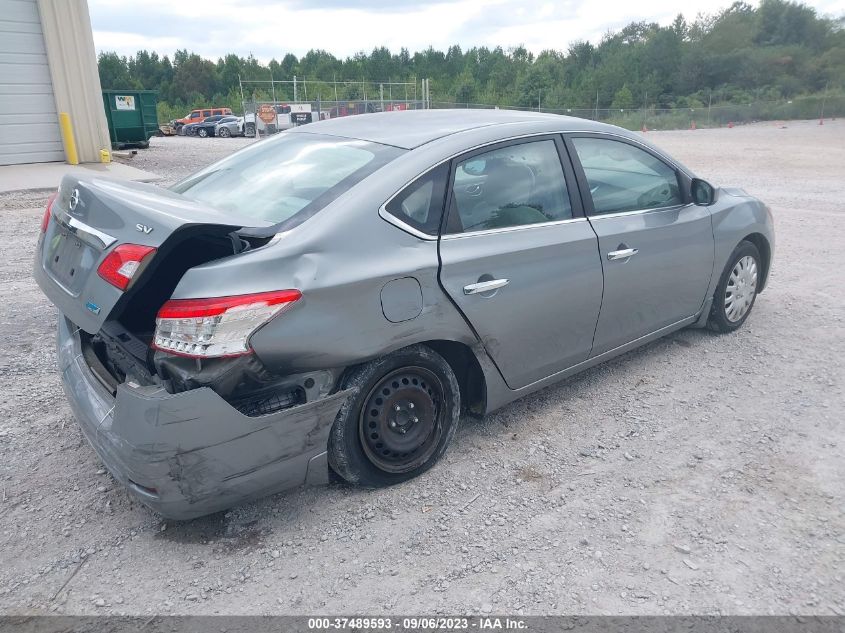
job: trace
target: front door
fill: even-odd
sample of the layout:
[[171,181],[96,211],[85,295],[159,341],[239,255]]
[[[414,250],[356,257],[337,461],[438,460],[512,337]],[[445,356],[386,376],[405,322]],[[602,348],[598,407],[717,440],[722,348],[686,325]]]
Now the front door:
[[696,314],[700,311],[712,276],[714,257],[714,241],[709,208],[691,204],[679,172],[652,152],[625,140],[594,135],[571,135],[570,141],[584,196],[587,215],[598,237],[604,273],[604,296],[593,345],[592,356],[598,355]]
[[602,297],[602,271],[596,236],[582,212],[578,196],[569,197],[576,187],[572,171],[559,137],[543,137],[509,142],[478,150],[454,161],[448,216],[440,241],[441,284],[474,329],[511,389],[518,389],[588,359]]

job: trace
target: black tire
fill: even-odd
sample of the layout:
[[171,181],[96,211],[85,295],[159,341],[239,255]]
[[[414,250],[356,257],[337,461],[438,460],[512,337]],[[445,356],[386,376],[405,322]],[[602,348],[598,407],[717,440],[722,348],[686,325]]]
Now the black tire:
[[348,401],[339,412],[331,431],[328,447],[328,460],[333,471],[348,483],[369,487],[378,487],[396,484],[417,476],[432,467],[445,452],[457,429],[460,415],[460,392],[457,380],[449,364],[438,354],[424,345],[414,345],[356,367],[345,376],[340,386],[358,388],[357,394]]
[[150,142],[148,141],[143,141],[138,143],[138,147],[141,149],[148,149],[150,145]]
[[197,130],[197,135],[202,138],[206,138],[208,135],[208,131],[204,128],[199,128],[198,132]]
[[[720,279],[714,294],[714,298],[707,326],[712,330],[721,333],[726,333],[734,331],[741,327],[752,311],[761,279],[762,267],[762,259],[756,246],[752,242],[744,241],[739,244],[731,255]],[[744,282],[741,286],[732,280],[732,276],[741,262],[748,262],[750,257],[754,262],[753,277],[753,283]],[[732,303],[732,295],[734,300],[743,302],[744,309],[741,313],[735,312],[733,319],[730,315]],[[738,289],[732,292],[729,288],[729,284]],[[742,267],[739,274],[747,273],[746,269]]]
[[253,123],[249,123],[245,125],[244,130],[244,135],[248,137],[254,137],[256,132],[256,129],[254,124]]

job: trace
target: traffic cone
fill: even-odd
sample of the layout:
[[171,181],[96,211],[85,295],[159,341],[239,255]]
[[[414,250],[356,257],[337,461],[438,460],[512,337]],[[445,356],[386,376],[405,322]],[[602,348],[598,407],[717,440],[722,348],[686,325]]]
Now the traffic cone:
[[696,124],[694,120],[691,122],[690,130],[696,130]]
[[733,128],[734,126],[732,121],[729,121],[728,126],[726,127],[730,128]]

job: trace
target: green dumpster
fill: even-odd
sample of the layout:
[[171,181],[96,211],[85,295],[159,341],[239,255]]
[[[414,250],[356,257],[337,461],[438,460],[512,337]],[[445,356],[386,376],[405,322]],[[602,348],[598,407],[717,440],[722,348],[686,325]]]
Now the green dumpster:
[[149,139],[158,133],[157,104],[157,91],[149,90],[106,90],[102,92],[112,149],[121,149],[129,147],[147,148],[149,144]]

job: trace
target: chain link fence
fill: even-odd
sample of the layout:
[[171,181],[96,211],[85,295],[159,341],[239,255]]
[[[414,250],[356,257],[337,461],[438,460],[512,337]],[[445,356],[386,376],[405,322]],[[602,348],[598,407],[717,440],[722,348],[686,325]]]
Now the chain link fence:
[[537,108],[468,103],[435,102],[430,105],[434,108],[503,108],[565,115],[605,122],[629,129],[638,130],[644,127],[650,130],[658,130],[717,127],[744,124],[760,121],[815,119],[845,117],[845,95],[798,97],[788,100],[722,104],[692,108],[660,108],[654,107],[629,109],[617,108]]
[[[661,130],[718,127],[746,124],[758,121],[778,121],[845,117],[845,95],[798,97],[788,100],[722,104],[691,108],[661,108],[655,107],[628,109],[620,108],[535,108],[474,103],[463,103],[435,101],[428,104],[431,109],[510,109],[566,115],[605,122],[634,130]],[[271,133],[313,121],[375,112],[426,109],[426,101],[416,99],[316,100],[296,102],[268,101],[244,101],[243,106],[245,114],[255,117],[260,134]],[[257,116],[262,106],[271,107],[277,114],[276,123],[265,123]]]

